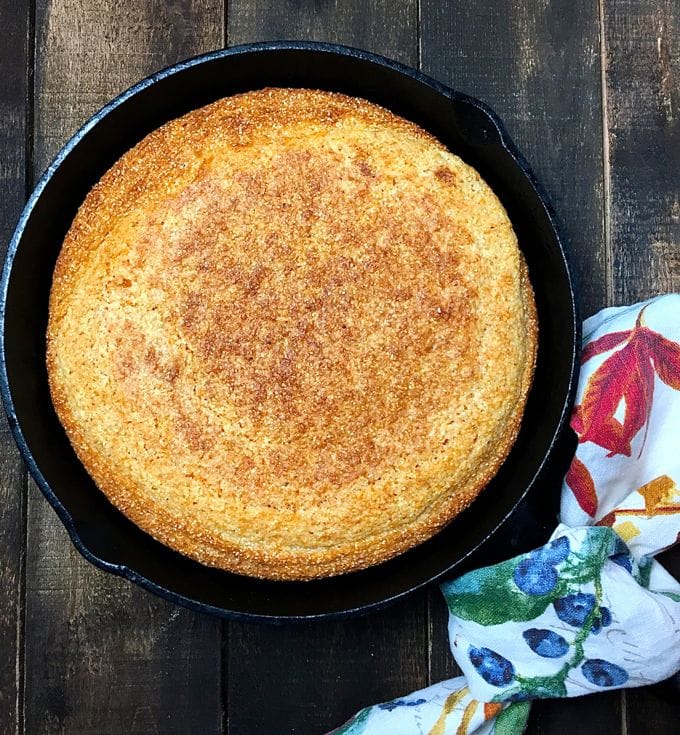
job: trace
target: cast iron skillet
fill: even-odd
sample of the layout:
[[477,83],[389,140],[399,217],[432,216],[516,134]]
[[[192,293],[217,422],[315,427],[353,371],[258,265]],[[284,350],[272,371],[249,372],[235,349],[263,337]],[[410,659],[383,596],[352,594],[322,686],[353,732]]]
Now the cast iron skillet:
[[[493,112],[478,101],[458,93],[405,66],[362,51],[334,45],[298,42],[279,42],[241,46],[191,59],[145,79],[104,107],[68,142],[41,178],[20,219],[9,247],[0,285],[0,389],[13,434],[33,477],[60,517],[77,549],[92,563],[186,607],[219,615],[272,621],[347,616],[389,603],[456,569],[476,551],[499,543],[499,527],[510,527],[515,538],[529,536],[536,519],[516,511],[531,487],[557,495],[557,487],[542,488],[539,482],[563,432],[573,394],[579,328],[572,283],[552,211],[528,167]],[[540,324],[538,365],[517,443],[499,473],[473,505],[430,541],[392,560],[364,571],[319,581],[299,583],[261,581],[205,567],[166,548],[131,523],[100,493],[74,454],[52,408],[47,385],[44,339],[52,271],[65,233],[90,188],[123,153],[162,123],[221,97],[267,86],[295,86],[334,90],[371,100],[425,127],[482,174],[507,207],[526,258],[535,292]]]

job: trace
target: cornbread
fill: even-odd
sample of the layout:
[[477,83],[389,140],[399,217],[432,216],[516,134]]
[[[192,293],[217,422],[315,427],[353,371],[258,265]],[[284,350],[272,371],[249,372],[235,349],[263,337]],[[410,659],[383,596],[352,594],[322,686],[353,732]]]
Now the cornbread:
[[265,89],[220,100],[161,126],[123,156],[88,194],[66,237],[53,277],[47,338],[47,363],[54,406],[77,454],[100,489],[129,518],[161,542],[201,562],[238,573],[272,579],[310,579],[352,571],[381,562],[427,539],[468,505],[495,474],[516,437],[533,373],[537,335],[533,296],[515,234],[503,206],[478,173],[418,126],[366,101],[332,93],[298,89]]

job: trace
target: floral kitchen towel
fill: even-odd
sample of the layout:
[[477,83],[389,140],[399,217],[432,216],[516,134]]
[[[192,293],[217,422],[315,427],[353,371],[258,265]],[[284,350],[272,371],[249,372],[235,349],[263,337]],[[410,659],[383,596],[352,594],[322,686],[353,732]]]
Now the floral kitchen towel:
[[464,675],[381,705],[365,708],[336,732],[345,735],[506,735],[523,732],[531,699],[582,695],[614,688],[640,686],[662,680],[680,669],[680,586],[652,556],[679,541],[680,522],[680,295],[668,295],[629,307],[606,309],[584,323],[582,370],[571,424],[580,441],[562,490],[561,522],[546,546],[497,565],[474,571],[441,586],[450,612],[449,633],[452,652]]
[[584,323],[584,346],[582,354],[582,372],[571,424],[579,439],[576,456],[567,475],[562,494],[561,521],[570,526],[598,524],[613,527],[637,555],[652,555],[678,541],[680,504],[680,301],[680,295],[668,295],[629,307],[605,309]]
[[473,696],[487,702],[516,701],[553,697],[578,696],[617,687],[646,685],[671,676],[680,666],[680,585],[656,562],[646,557],[636,560],[622,539],[609,528],[580,527],[573,529],[560,525],[547,545],[531,553],[468,574],[442,588],[450,610],[449,635],[454,654]]

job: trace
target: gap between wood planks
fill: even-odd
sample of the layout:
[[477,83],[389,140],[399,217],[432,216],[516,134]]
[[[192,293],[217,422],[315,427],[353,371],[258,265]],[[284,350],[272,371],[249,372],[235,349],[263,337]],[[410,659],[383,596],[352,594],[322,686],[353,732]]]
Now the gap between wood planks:
[[599,37],[600,47],[600,70],[601,92],[602,126],[603,195],[603,222],[604,244],[605,282],[607,306],[612,303],[614,292],[613,256],[613,249],[610,212],[611,208],[611,181],[608,106],[607,80],[606,76],[607,68],[606,31],[605,25],[604,6],[605,0],[598,0]]
[[[17,697],[16,717],[17,733],[25,733],[25,648],[26,612],[27,558],[28,507],[29,474],[26,465],[20,460],[22,465],[21,494],[21,529],[20,574],[17,619],[17,653],[15,662]],[[24,146],[25,166],[24,175],[24,203],[28,200],[34,186],[34,109],[36,42],[36,13],[35,2],[31,0],[28,4],[28,14],[26,48],[27,52],[26,76],[25,117]]]

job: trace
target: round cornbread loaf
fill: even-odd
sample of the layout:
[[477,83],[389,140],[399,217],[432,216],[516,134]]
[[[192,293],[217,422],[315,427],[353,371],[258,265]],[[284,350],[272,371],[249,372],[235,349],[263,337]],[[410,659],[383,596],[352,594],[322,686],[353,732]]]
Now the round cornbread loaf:
[[161,542],[201,562],[238,573],[272,579],[310,579],[352,571],[381,562],[427,539],[468,505],[495,474],[516,437],[533,372],[538,337],[533,294],[513,229],[503,206],[478,173],[421,128],[367,101],[332,93],[298,89],[265,89],[220,100],[161,126],[122,157],[90,192],[71,226],[57,262],[51,291],[46,360],[54,405],[76,453],[100,489],[129,518]]

